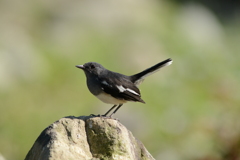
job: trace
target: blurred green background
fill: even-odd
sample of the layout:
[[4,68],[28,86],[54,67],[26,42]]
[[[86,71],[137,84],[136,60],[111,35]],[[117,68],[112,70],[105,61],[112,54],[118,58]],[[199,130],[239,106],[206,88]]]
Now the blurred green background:
[[146,105],[139,103],[127,103],[118,112],[116,116],[146,147],[155,158],[161,160],[233,160],[240,159],[240,19],[239,2],[233,0],[229,1],[199,1],[176,0],[168,1],[164,0],[104,1],[46,1],[40,0],[34,1],[0,0],[0,159],[13,160],[23,159],[43,129],[55,121],[65,116],[73,115],[75,116],[104,113],[112,106],[103,103],[90,94],[86,86],[84,73],[74,66],[91,61],[99,62],[106,68],[129,75],[139,72],[167,58],[173,58],[173,64],[148,78],[141,84],[142,98],[146,101]]

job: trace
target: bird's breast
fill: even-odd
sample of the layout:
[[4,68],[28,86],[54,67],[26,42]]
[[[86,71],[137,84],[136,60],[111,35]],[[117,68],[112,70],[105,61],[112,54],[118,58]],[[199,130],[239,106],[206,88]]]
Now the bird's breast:
[[116,105],[125,103],[128,101],[124,100],[117,99],[113,97],[109,94],[103,92],[97,95],[95,96],[103,102],[108,104],[112,104]]
[[87,81],[87,85],[89,90],[92,94],[96,96],[97,95],[101,93],[102,92],[101,85],[98,83],[100,83],[98,79],[94,78],[88,78]]

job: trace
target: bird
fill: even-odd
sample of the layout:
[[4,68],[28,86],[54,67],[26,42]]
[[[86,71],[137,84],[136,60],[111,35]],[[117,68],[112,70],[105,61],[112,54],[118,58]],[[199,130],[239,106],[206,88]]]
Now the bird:
[[[171,58],[169,58],[151,67],[146,69],[143,71],[133,75],[129,76],[115,72],[109,70],[105,68],[100,64],[95,62],[89,62],[82,65],[76,65],[76,67],[83,70],[85,74],[88,88],[90,92],[100,100],[105,103],[114,105],[104,114],[100,116],[110,117],[111,118],[119,109],[123,104],[129,101],[145,103],[145,102],[141,97],[140,91],[138,87],[143,81],[147,77],[158,71],[163,67],[170,65],[173,62]],[[107,115],[115,108],[116,108],[109,116]]]

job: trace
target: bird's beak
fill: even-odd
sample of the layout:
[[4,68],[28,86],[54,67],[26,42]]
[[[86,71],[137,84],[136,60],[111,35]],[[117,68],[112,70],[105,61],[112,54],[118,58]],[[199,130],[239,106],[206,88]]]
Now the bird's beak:
[[76,67],[84,70],[86,68],[82,65],[76,65]]

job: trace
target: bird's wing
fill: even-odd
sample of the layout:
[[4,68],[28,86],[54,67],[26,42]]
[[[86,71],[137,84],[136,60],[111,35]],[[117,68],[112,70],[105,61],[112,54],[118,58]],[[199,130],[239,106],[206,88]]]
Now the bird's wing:
[[117,99],[131,101],[136,101],[140,102],[145,103],[141,98],[140,92],[138,88],[129,80],[125,77],[119,76],[118,77],[115,73],[114,76],[108,75],[112,77],[110,78],[100,78],[101,83],[101,87],[103,91]]

